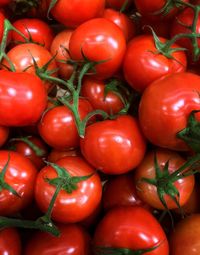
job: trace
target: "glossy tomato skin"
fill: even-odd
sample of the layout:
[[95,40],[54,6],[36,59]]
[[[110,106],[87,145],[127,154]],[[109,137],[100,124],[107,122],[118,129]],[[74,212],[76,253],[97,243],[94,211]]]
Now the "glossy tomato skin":
[[88,0],[71,0],[73,1],[67,0],[59,0],[55,5],[51,11],[51,13],[56,20],[63,24],[67,27],[71,27],[73,28],[77,27],[86,21],[101,16],[105,6],[105,0],[96,0],[92,1]]
[[182,130],[186,127],[188,118],[191,111],[195,110],[199,110],[200,102],[199,94],[200,88],[200,77],[192,73],[185,72],[187,73],[174,74],[166,76],[152,83],[144,92],[140,102],[139,111],[139,118],[141,127],[145,136],[154,144],[158,146],[174,150],[181,150],[179,151],[189,150],[188,146],[180,139],[176,137],[177,133]]
[[8,167],[6,171],[5,178],[5,182],[12,186],[21,197],[16,196],[7,190],[3,189],[0,194],[0,200],[1,204],[0,209],[0,215],[10,215],[19,211],[29,204],[32,200],[34,192],[34,187],[37,171],[37,170],[34,166],[30,161],[20,154],[16,152],[1,150],[0,153],[0,167],[1,171],[6,164],[8,160],[10,154],[10,159]]
[[1,96],[0,105],[0,125],[7,126],[23,126],[35,124],[40,118],[42,114],[45,109],[47,102],[47,94],[42,82],[39,78],[34,75],[27,73],[17,73],[4,70],[0,70],[0,98]]
[[52,255],[91,255],[90,250],[89,243],[90,245],[90,238],[87,232],[80,226],[76,224],[68,224],[66,225],[60,225],[59,228],[61,234],[59,237],[55,237],[47,233],[43,232],[37,232],[28,242],[26,246],[24,255],[47,255],[45,254]]
[[170,254],[173,255],[181,255],[179,254],[186,255],[196,255],[200,254],[199,240],[200,228],[199,229],[200,223],[200,214],[194,214],[180,221],[175,227],[174,231],[171,233],[170,238]]
[[117,113],[124,108],[124,105],[120,97],[115,93],[111,91],[109,91],[106,95],[106,81],[97,80],[90,77],[85,77],[82,84],[81,91],[81,95],[87,99],[88,99],[94,109],[100,109],[108,113],[109,114],[115,114]]
[[[59,68],[58,72],[61,77],[65,79],[69,79],[73,71],[73,66],[67,63],[67,62],[70,58],[69,51],[68,53],[69,47],[69,41],[71,37],[73,30],[68,30],[70,29],[59,32],[56,36],[55,36],[52,42],[50,52],[51,50],[52,55],[55,56],[56,61],[57,65]],[[58,61],[65,61],[66,63],[62,63]]]
[[0,9],[0,44],[3,36],[4,27],[4,23],[5,17],[2,11]]
[[13,255],[21,255],[21,242],[19,234],[16,229],[12,228],[6,228],[0,231],[0,254]]
[[[91,177],[84,181],[78,182],[78,189],[69,194],[65,190],[61,190],[55,202],[52,214],[52,219],[59,222],[64,223],[73,223],[78,222],[88,217],[96,209],[99,204],[101,200],[102,188],[100,179],[97,173],[95,173],[93,168],[85,161],[81,158],[72,156],[63,158],[57,161],[56,164],[67,169],[69,173],[73,176],[85,176],[89,175],[93,173]],[[38,174],[36,182],[35,191],[35,198],[39,207],[41,211],[46,212],[49,205],[51,199],[55,191],[55,186],[51,185],[45,181],[45,177],[51,179],[57,177],[56,171],[52,167],[48,166],[41,170]]]
[[[158,149],[157,151],[151,151],[146,154],[143,160],[140,164],[135,171],[134,180],[137,187],[137,193],[140,199],[150,205],[151,207],[164,210],[165,208],[161,202],[158,195],[156,186],[150,184],[142,180],[142,178],[154,179],[156,174],[154,158],[156,152],[157,163],[162,171],[165,165],[169,160],[169,170],[170,174],[176,171],[176,170],[187,162],[177,153],[173,151],[167,150]],[[194,188],[195,180],[193,175],[182,178],[173,183],[179,193],[179,198],[176,197],[181,207],[187,202],[191,195]],[[177,208],[176,203],[168,195],[164,195],[164,199],[168,208],[173,209]]]
[[[52,30],[49,25],[45,22],[39,19],[35,19],[27,18],[25,19],[19,19],[14,22],[13,23],[12,25],[23,34],[24,34],[27,39],[32,40],[32,42],[39,44],[42,46],[43,46],[48,49],[50,49],[51,44],[53,40],[54,35]],[[19,43],[20,42],[25,42],[25,40],[16,32],[12,30],[11,35],[11,39],[15,42]]]
[[[46,112],[38,125],[39,134],[46,143],[52,147],[59,150],[64,150],[72,148],[78,147],[80,139],[75,122],[73,114],[70,109],[65,106],[58,106],[51,109]],[[83,119],[93,109],[91,105],[87,100],[83,99],[79,99],[79,112],[81,119]]]
[[127,206],[115,208],[109,211],[99,223],[95,231],[94,238],[94,246],[107,247],[122,248],[126,248],[136,250],[146,249],[158,246],[154,251],[148,252],[149,255],[168,255],[169,253],[168,242],[165,234],[162,228],[156,219],[152,215],[150,212],[143,208],[138,206]]
[[136,119],[129,115],[122,115],[113,120],[107,120],[95,123],[87,127],[86,130],[85,137],[80,141],[80,145],[81,151],[86,160],[97,169],[107,174],[120,174],[125,173],[131,170],[139,164],[143,158],[145,153],[146,144],[139,127]]
[[[123,64],[123,69],[125,78],[130,86],[134,88],[136,91],[143,92],[148,85],[162,76],[174,73],[185,72],[187,65],[187,61],[186,54],[182,51],[176,52],[172,54],[174,59],[170,59],[161,54],[156,54],[157,49],[156,49],[154,41],[153,36],[149,35],[141,35],[143,36],[138,36],[131,40],[127,48],[124,59]],[[163,38],[158,38],[163,42],[167,41]],[[176,48],[180,46],[174,44],[172,48]]]
[[95,18],[97,19],[92,19],[84,23],[74,30],[70,40],[69,47],[70,54],[72,59],[77,60],[83,60],[83,54],[91,61],[99,62],[100,61],[106,61],[95,66],[96,72],[93,77],[100,79],[104,79],[109,78],[118,71],[122,63],[126,48],[126,43],[125,38],[121,29],[112,22],[104,18]]
[[7,139],[8,139],[10,131],[8,127],[0,126],[0,147],[3,146]]

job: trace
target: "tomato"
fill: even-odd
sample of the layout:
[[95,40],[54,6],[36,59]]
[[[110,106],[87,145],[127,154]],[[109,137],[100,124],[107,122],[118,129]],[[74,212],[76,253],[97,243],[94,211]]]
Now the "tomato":
[[[33,19],[27,18],[25,19],[19,19],[15,21],[12,25],[24,35],[28,39],[32,42],[39,44],[42,46],[43,46],[49,50],[54,37],[53,32],[49,25],[45,22],[39,19]],[[13,41],[18,43],[21,42],[25,42],[25,41],[17,32],[13,31],[11,33],[11,37]]]
[[[26,206],[31,202],[33,197],[35,180],[37,171],[30,161],[20,154],[16,152],[1,150],[0,153],[0,166],[1,172],[8,161],[9,163],[5,175],[5,182],[13,188],[17,192],[19,196],[17,196],[10,191],[2,187],[3,188],[0,193],[0,200],[1,204],[0,211],[0,215],[10,215],[14,213],[18,212]],[[10,161],[9,159],[10,155]]]
[[0,147],[4,145],[4,144],[7,140],[9,135],[9,131],[10,131],[8,127],[0,126]]
[[59,228],[61,234],[59,237],[55,237],[47,233],[43,232],[36,232],[33,237],[29,240],[25,248],[25,252],[24,255],[47,255],[45,254],[52,255],[90,255],[90,248],[89,246],[90,242],[90,238],[88,234],[83,228],[78,225],[74,224],[69,224],[65,225],[60,225]]
[[133,173],[127,173],[129,174],[125,174],[117,176],[108,180],[104,185],[102,200],[103,200],[103,206],[106,211],[118,206],[132,206],[136,205],[144,207],[148,207],[138,196],[136,191],[136,187],[133,181]]
[[116,11],[112,9],[105,9],[102,17],[107,19],[111,21],[121,28],[124,34],[125,38],[127,42],[135,36],[136,32],[136,26],[132,20],[125,14],[118,11]]
[[121,98],[120,99],[120,95],[114,92],[110,91],[106,94],[106,81],[103,81],[99,80],[89,77],[85,77],[82,84],[81,91],[81,95],[87,99],[88,99],[94,109],[100,109],[108,113],[109,114],[115,114],[117,113],[124,108],[124,105]]
[[120,174],[125,173],[131,170],[139,164],[143,158],[145,153],[146,145],[145,141],[139,128],[138,123],[136,119],[129,115],[123,115],[119,116],[112,120],[106,120],[89,125],[86,129],[85,137],[81,139],[80,144],[81,151],[83,155],[89,163],[97,169],[107,174]]
[[170,238],[170,254],[173,255],[181,255],[179,254],[186,255],[196,255],[200,253],[199,238],[200,230],[199,225],[200,227],[200,214],[194,214],[180,221],[175,227],[174,231],[171,233]]
[[51,13],[54,18],[59,22],[63,24],[67,27],[71,27],[73,28],[77,27],[81,24],[88,20],[101,16],[105,6],[105,0],[92,0],[94,1],[88,0],[70,0],[72,1],[66,0],[58,0],[53,8],[52,7]]
[[[71,37],[73,30],[65,30],[60,32],[55,36],[51,45],[51,49],[50,50],[52,54],[52,55],[56,56],[56,61],[57,65],[59,68],[58,72],[61,77],[65,79],[69,79],[73,71],[73,66],[69,64],[67,64],[67,62],[70,58],[68,50],[69,50],[69,41]],[[65,63],[59,62],[61,61],[65,61]]]
[[140,102],[139,111],[139,118],[141,127],[145,136],[154,144],[158,146],[170,149],[183,151],[189,149],[185,142],[178,138],[177,137],[177,133],[184,129],[187,124],[189,114],[194,110],[199,110],[200,102],[199,94],[200,90],[200,77],[196,74],[185,72],[187,73],[182,73],[169,75],[162,78],[154,82],[147,88],[143,94]]
[[70,149],[72,150],[67,149],[62,151],[60,150],[52,149],[48,156],[48,161],[51,162],[55,163],[58,160],[64,157],[69,156],[80,156],[80,153],[78,149]]
[[[24,44],[20,44],[14,47],[9,51],[8,51],[7,55],[12,62],[15,68],[16,72],[27,72],[33,74],[35,74],[35,70],[34,66],[33,57],[35,60],[37,65],[41,68],[53,57],[49,51],[43,47],[39,45],[32,43],[26,43]],[[57,69],[57,66],[55,60],[52,60],[47,69],[48,71],[52,71]],[[44,85],[48,91],[49,90],[51,89],[51,85],[48,81],[44,81]],[[10,67],[9,64],[5,58],[2,62],[2,65],[5,66]],[[52,75],[55,76],[57,75],[56,72]]]
[[[157,49],[154,41],[153,36],[147,35],[144,35],[133,38],[129,44],[124,58],[123,67],[125,79],[127,80],[128,84],[136,90],[140,92],[144,91],[146,87],[148,87],[150,83],[163,76],[169,74],[183,72],[186,70],[187,62],[186,54],[182,51],[173,52],[172,55],[173,58],[169,58],[165,56],[161,53],[162,54],[157,54]],[[163,38],[159,38],[161,42],[165,42],[167,40]],[[178,45],[174,44],[171,48],[178,48]]]
[[0,254],[5,255],[3,254],[10,255],[21,255],[21,242],[19,234],[16,229],[12,228],[6,228],[0,231]]
[[[76,147],[78,147],[80,138],[77,129],[73,114],[68,107],[61,105],[63,106],[58,106],[46,111],[38,125],[39,134],[46,143],[52,147],[59,150],[64,150]],[[79,99],[79,110],[80,118],[83,119],[93,109],[90,103],[85,99]]]
[[[186,162],[178,153],[171,151],[158,149],[157,151],[151,151],[146,154],[143,160],[140,164],[135,171],[135,177],[134,175],[135,183],[137,187],[137,193],[141,200],[145,202],[151,206],[157,209],[166,209],[165,207],[159,198],[158,191],[157,187],[145,181],[142,181],[142,178],[154,179],[156,176],[156,168],[154,160],[154,156],[156,155],[157,161],[161,172],[163,172],[163,169],[166,163],[169,162],[168,170],[171,175],[173,173]],[[181,207],[187,202],[191,195],[193,190],[195,181],[193,175],[187,177],[178,179],[177,181],[173,181],[172,184],[177,190],[180,197],[174,196],[178,202]],[[173,209],[177,208],[177,205],[169,195],[165,194],[163,198],[166,204],[169,209]],[[169,177],[166,183],[167,185],[169,182]]]
[[4,23],[5,17],[2,11],[0,9],[0,44],[3,36],[4,27]]
[[154,218],[150,212],[143,208],[138,206],[127,206],[115,208],[109,211],[108,212],[99,223],[95,231],[94,238],[94,246],[101,247],[124,248],[130,249],[135,251],[145,249],[156,247],[155,250],[148,252],[148,255],[169,255],[168,243],[167,239],[163,230],[158,221]]
[[43,85],[41,80],[36,76],[28,73],[16,73],[4,70],[0,70],[0,98],[1,96],[0,105],[0,125],[7,126],[23,126],[35,124],[40,118],[42,114],[46,107],[47,99],[46,91]]
[[[101,200],[101,196],[102,190],[101,183],[100,179],[98,175],[90,165],[80,157],[69,156],[59,159],[56,164],[66,169],[71,176],[87,176],[93,174],[92,176],[87,179],[82,181],[77,184],[78,186],[77,190],[73,190],[72,193],[68,193],[64,190],[60,191],[55,202],[52,213],[52,219],[59,222],[66,223],[73,223],[78,222],[84,219],[90,215],[96,209],[99,204]],[[55,191],[56,187],[48,183],[45,178],[52,179],[57,177],[56,171],[50,166],[46,166],[39,172],[37,177],[35,189],[35,198],[38,205],[42,212],[46,212],[52,197]]]
[[[120,10],[123,6],[125,4],[126,0],[106,0],[106,6],[108,6],[110,8],[117,9],[115,10]],[[132,1],[133,0],[128,0],[126,6],[127,4],[127,8],[131,5]]]
[[92,77],[103,79],[109,78],[118,71],[122,63],[126,48],[126,43],[125,38],[121,29],[112,22],[104,18],[99,18],[95,19],[92,19],[84,23],[77,28],[73,33],[70,40],[69,44],[69,48],[70,54],[72,59],[77,60],[83,60],[83,53],[85,57],[91,61],[99,62],[100,61],[105,61],[95,66],[96,73]]

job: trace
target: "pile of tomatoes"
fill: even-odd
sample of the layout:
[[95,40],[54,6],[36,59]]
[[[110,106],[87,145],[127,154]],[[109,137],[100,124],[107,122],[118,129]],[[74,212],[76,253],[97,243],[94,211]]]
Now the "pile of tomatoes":
[[200,204],[199,200],[200,138],[200,1],[195,0],[28,0],[0,0],[0,254],[15,255],[112,255],[200,255]]

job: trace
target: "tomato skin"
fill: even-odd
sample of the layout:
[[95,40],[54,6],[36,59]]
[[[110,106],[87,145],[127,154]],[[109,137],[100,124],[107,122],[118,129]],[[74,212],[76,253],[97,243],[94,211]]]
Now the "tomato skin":
[[[161,202],[157,193],[157,188],[153,185],[141,180],[143,178],[154,179],[156,174],[155,171],[155,165],[154,161],[155,151],[149,151],[145,156],[141,163],[134,172],[135,174],[134,178],[135,184],[138,188],[137,193],[140,199],[148,204],[152,207],[158,209],[165,210],[165,208]],[[156,151],[156,155],[159,167],[163,170],[164,165],[169,161],[169,172],[172,173],[174,172],[186,162],[179,154],[173,151],[159,149]],[[177,189],[180,195],[178,201],[181,207],[187,202],[191,195],[195,184],[195,180],[193,175],[182,178],[173,183]],[[164,195],[164,199],[169,209],[173,209],[178,208],[176,204],[168,195]]]
[[200,223],[200,214],[194,214],[180,221],[175,227],[174,231],[171,233],[170,238],[170,254],[173,255],[181,255],[179,254],[186,255],[196,255],[200,254],[199,240],[200,228],[199,229]]
[[121,28],[122,32],[123,31],[125,38],[127,42],[135,36],[136,32],[136,27],[134,23],[126,14],[116,11],[112,9],[106,8],[108,9],[105,9],[102,17],[107,19],[111,21]]
[[[25,19],[19,19],[15,21],[12,25],[23,34],[24,34],[27,39],[30,39],[31,36],[32,41],[43,46],[49,50],[54,37],[53,32],[49,25],[45,22],[39,19],[35,19],[27,18]],[[18,42],[25,42],[25,40],[19,34],[12,30],[11,35],[12,40]]]
[[81,139],[80,144],[81,151],[86,160],[97,169],[107,174],[120,174],[125,173],[131,170],[139,164],[143,158],[145,153],[146,145],[145,141],[141,133],[136,119],[129,115],[122,115],[113,120],[107,120],[99,122],[89,125],[86,129],[85,137]]
[[[39,134],[46,143],[52,147],[59,150],[64,150],[74,148],[79,146],[80,138],[78,133],[73,114],[69,108],[65,106],[58,106],[53,108],[46,112],[38,125]],[[79,113],[82,120],[93,108],[90,103],[85,99],[79,99]]]
[[122,63],[126,48],[126,43],[125,38],[121,29],[112,22],[104,18],[95,18],[97,19],[92,19],[84,23],[77,28],[76,28],[71,37],[69,44],[69,48],[70,54],[72,59],[77,60],[83,60],[82,51],[86,57],[91,61],[106,61],[103,63],[101,63],[95,66],[96,72],[93,77],[100,79],[104,79],[109,78],[118,71]]
[[122,207],[115,208],[109,211],[99,223],[95,231],[94,238],[93,242],[95,246],[107,247],[122,248],[126,248],[136,250],[151,248],[158,245],[158,247],[153,251],[147,253],[150,255],[169,255],[168,242],[164,232],[162,228],[158,222],[153,216],[150,212],[143,208],[138,206],[126,206]]
[[117,113],[124,108],[124,105],[122,101],[119,96],[115,93],[111,91],[110,90],[106,96],[105,95],[105,90],[106,82],[89,77],[85,77],[82,84],[81,91],[81,95],[87,99],[88,99],[94,109],[100,109],[108,113],[109,114],[113,114]]
[[52,149],[50,153],[48,155],[48,161],[51,162],[55,163],[58,160],[64,157],[69,156],[80,156],[80,153],[78,149],[73,149],[69,150],[69,149],[61,151],[61,150]]
[[[120,10],[124,4],[126,0],[106,0],[106,6],[108,6],[110,8],[117,9],[115,10]],[[127,7],[129,7],[131,5],[132,1],[133,0],[128,0]]]
[[5,17],[2,11],[0,9],[0,44],[3,36],[4,27],[4,23]]
[[23,126],[35,124],[40,118],[42,114],[46,107],[47,100],[47,96],[46,91],[40,79],[34,75],[27,73],[16,73],[4,70],[0,70],[0,98],[1,96],[0,105],[0,125],[7,126]]
[[[65,168],[73,176],[86,176],[94,173],[91,177],[84,181],[78,182],[78,189],[69,194],[65,191],[61,190],[55,202],[52,214],[52,219],[59,222],[64,223],[73,223],[78,222],[88,217],[96,209],[99,204],[101,200],[102,188],[100,179],[98,175],[90,165],[80,157],[68,156],[57,161],[56,164]],[[57,176],[56,172],[52,167],[48,166],[42,169],[38,174],[36,182],[35,191],[35,198],[38,205],[42,212],[46,212],[49,205],[51,199],[54,193],[56,188],[45,181],[45,177],[50,179],[58,177]]]
[[68,27],[74,28],[77,27],[88,20],[101,16],[105,6],[105,0],[92,0],[94,1],[86,0],[58,0],[57,2],[51,11],[51,13],[56,20]]
[[[157,49],[156,49],[154,41],[153,36],[149,35],[142,35],[132,39],[127,48],[124,59],[123,64],[124,75],[129,85],[139,92],[143,92],[149,85],[151,83],[162,76],[174,73],[185,72],[187,65],[187,61],[186,54],[182,51],[176,52],[171,55],[175,58],[174,59],[170,59],[161,54],[156,54]],[[159,38],[163,43],[167,40],[163,38]],[[176,48],[180,46],[174,44],[172,48]]]
[[61,225],[58,227],[61,233],[60,237],[55,237],[47,233],[43,232],[37,232],[28,242],[26,246],[24,255],[47,255],[45,254],[52,255],[91,255],[90,252],[89,244],[90,242],[90,238],[87,232],[80,226],[76,224],[68,224],[66,225]]
[[[59,68],[58,72],[61,77],[65,79],[69,79],[73,71],[73,66],[69,64],[59,62],[60,60],[64,61],[63,60],[67,62],[70,58],[70,56],[67,50],[68,50],[69,50],[69,41],[71,37],[73,30],[66,30],[62,31],[55,36],[51,45],[51,49],[50,50],[53,56],[57,55],[55,57],[57,65]],[[67,49],[66,51],[65,48]]]
[[13,255],[21,255],[21,242],[19,234],[16,229],[12,228],[6,228],[0,231],[0,254]]
[[10,160],[5,176],[5,182],[14,188],[20,196],[19,198],[7,190],[3,189],[0,194],[0,200],[1,204],[0,209],[0,215],[10,215],[14,213],[18,212],[26,206],[32,201],[34,191],[34,187],[37,170],[31,162],[20,154],[16,152],[1,150],[0,153],[0,167],[1,171],[7,162],[10,154]]
[[3,146],[7,139],[8,139],[10,131],[8,127],[0,126],[0,147]]
[[154,82],[147,88],[143,94],[140,102],[139,111],[139,119],[142,130],[147,139],[156,145],[162,147],[174,150],[185,151],[189,150],[188,146],[180,139],[176,137],[177,133],[182,130],[186,127],[188,118],[190,113],[194,110],[199,110],[200,102],[199,96],[200,86],[200,77],[192,73],[185,72],[187,73],[174,74],[166,76]]

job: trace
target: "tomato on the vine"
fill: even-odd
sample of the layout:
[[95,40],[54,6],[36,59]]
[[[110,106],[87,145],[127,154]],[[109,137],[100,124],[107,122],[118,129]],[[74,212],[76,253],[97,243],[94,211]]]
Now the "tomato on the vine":
[[0,230],[0,254],[13,255],[21,255],[22,247],[22,246],[19,233],[18,232],[15,228],[7,228]]

